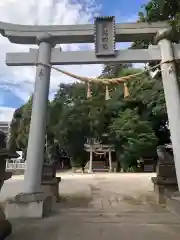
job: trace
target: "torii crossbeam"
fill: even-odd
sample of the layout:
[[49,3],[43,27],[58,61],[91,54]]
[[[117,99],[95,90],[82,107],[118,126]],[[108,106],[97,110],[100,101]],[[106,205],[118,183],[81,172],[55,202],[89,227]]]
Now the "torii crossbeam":
[[[121,63],[146,63],[156,61],[161,61],[162,58],[160,48],[159,46],[150,46],[149,49],[139,49],[117,50],[115,57],[102,57],[100,58],[95,55],[94,51],[70,51],[60,52],[60,48],[56,48],[52,50],[50,62],[51,65],[69,65],[92,64],[98,64],[118,62]],[[29,52],[13,53],[7,53],[6,58],[6,64],[9,66],[35,66],[38,61],[38,50],[31,48]],[[175,55],[174,58],[176,60],[180,59],[180,44],[174,44],[173,46]]]
[[[76,25],[60,25],[40,26],[22,25],[0,22],[0,30],[1,34],[9,39],[12,43],[25,44],[37,44],[37,36],[39,36],[45,32],[51,34],[52,38],[51,40],[53,44],[57,44],[80,43],[94,43],[94,24]],[[132,42],[138,40],[152,40],[156,33],[161,29],[169,28],[169,22],[157,22],[155,23],[126,23],[116,24],[115,30],[116,34],[116,42]]]

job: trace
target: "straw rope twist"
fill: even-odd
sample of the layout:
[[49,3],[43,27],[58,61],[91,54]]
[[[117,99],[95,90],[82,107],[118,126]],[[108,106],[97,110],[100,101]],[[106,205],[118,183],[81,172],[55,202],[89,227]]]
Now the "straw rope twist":
[[39,62],[38,61],[37,65],[41,65],[47,67],[48,67],[57,71],[61,73],[71,77],[77,80],[84,81],[82,82],[88,83],[105,84],[103,85],[116,84],[124,83],[127,81],[133,78],[135,78],[144,74],[144,73],[152,70],[155,69],[163,64],[170,63],[174,62],[176,60],[170,60],[172,61],[168,61],[162,62],[154,66],[147,69],[144,69],[144,71],[133,74],[127,76],[115,78],[110,79],[106,78],[92,78],[80,76],[69,72],[53,66],[50,64],[46,64]]

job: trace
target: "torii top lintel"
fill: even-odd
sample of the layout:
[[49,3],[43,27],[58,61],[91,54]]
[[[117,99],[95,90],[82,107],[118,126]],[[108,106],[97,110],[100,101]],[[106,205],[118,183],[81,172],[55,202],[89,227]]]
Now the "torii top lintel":
[[[8,38],[12,43],[25,44],[37,44],[37,36],[41,35],[42,33],[46,32],[52,35],[52,42],[55,44],[81,43],[94,43],[94,24],[76,25],[48,25],[50,26],[42,25],[43,26],[22,25],[0,22],[0,33],[4,36]],[[159,29],[165,28],[169,28],[169,23],[165,22],[157,22],[155,23],[126,23],[116,24],[116,42],[132,42],[138,40],[151,40],[155,36]]]

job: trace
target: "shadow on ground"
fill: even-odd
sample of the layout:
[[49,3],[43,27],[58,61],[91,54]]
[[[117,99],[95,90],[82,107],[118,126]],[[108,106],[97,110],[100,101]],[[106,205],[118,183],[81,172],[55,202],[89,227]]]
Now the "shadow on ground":
[[59,209],[66,208],[87,208],[92,199],[91,198],[91,197],[76,195],[72,195],[74,196],[62,196],[60,197],[60,201],[57,205],[56,203],[56,208],[61,208]]

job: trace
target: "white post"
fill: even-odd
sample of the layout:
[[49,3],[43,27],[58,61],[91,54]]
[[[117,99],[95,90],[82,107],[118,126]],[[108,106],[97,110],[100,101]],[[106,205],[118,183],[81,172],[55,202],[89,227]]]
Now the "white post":
[[108,153],[109,157],[109,171],[112,172],[112,158],[111,151],[110,148]]
[[91,147],[90,149],[90,153],[89,166],[89,171],[87,172],[92,173],[93,171],[92,166],[93,156],[93,152]]
[[164,38],[160,40],[158,44],[160,47],[162,58],[162,63],[161,67],[162,77],[164,89],[166,104],[168,116],[171,136],[172,145],[173,149],[174,159],[176,171],[178,185],[179,191],[180,189],[180,93],[178,80],[176,72],[175,63],[173,62],[174,58],[173,46],[170,40]]
[[[27,168],[25,172],[24,185],[24,193],[32,193],[40,191],[41,178],[42,174],[42,170],[44,159],[44,149],[46,129],[46,125],[47,111],[49,90],[50,78],[50,74],[51,70],[48,66],[37,65],[36,75],[35,86],[33,97],[33,102],[31,118],[29,137],[28,141],[27,156]],[[39,43],[38,61],[45,64],[49,64],[51,59],[51,50],[52,46],[51,42],[51,37],[49,34],[45,34],[38,39]]]

